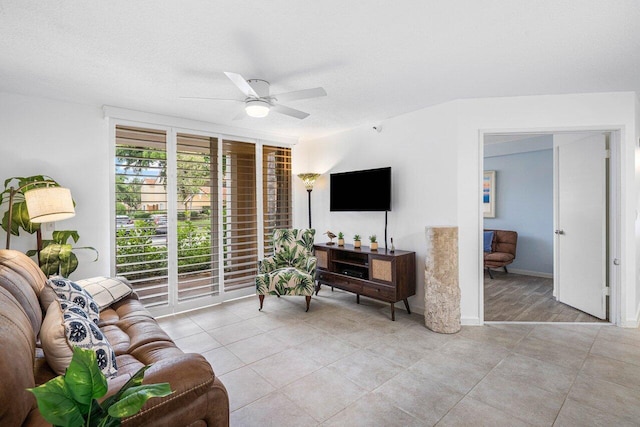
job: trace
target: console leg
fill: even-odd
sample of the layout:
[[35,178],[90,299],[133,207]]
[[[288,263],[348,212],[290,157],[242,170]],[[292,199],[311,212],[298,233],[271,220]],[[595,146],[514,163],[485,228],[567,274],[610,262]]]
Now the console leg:
[[410,314],[411,314],[410,308],[408,302],[408,300],[406,298],[402,301],[404,301],[404,304],[409,315]]
[[311,299],[311,296],[305,296],[306,300],[306,312],[308,312]]
[[334,291],[334,287],[332,285],[331,289],[332,293]]
[[261,311],[263,307],[264,295],[258,295],[260,303],[259,311]]
[[394,321],[395,321],[395,308],[394,303],[391,303],[391,320]]
[[360,304],[360,294],[356,294],[357,296],[357,304]]

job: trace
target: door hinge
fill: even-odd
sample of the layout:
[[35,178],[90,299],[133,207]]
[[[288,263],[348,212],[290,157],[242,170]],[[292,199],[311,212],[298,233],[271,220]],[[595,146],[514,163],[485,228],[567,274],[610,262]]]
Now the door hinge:
[[611,150],[610,149],[606,149],[605,152],[605,159],[610,159],[611,154]]
[[603,295],[606,296],[610,296],[610,287],[606,286],[608,287],[603,288]]

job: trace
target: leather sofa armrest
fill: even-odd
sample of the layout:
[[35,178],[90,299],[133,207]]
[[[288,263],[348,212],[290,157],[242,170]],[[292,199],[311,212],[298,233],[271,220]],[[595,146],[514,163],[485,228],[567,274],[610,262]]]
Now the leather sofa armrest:
[[[227,392],[223,384],[216,378],[210,365],[204,357],[199,354],[185,354],[180,356],[158,361],[145,373],[144,384],[150,384],[168,382],[173,393],[167,397],[150,399],[138,414],[123,420],[123,425],[149,426],[168,425],[189,425],[201,420],[208,425],[229,426],[229,400]],[[109,394],[115,393],[119,388],[112,390],[110,386]],[[124,384],[125,379],[120,386]]]

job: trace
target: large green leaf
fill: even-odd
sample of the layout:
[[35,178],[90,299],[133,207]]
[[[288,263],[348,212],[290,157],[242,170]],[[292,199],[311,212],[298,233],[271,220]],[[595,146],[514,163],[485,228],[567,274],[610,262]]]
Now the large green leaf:
[[60,252],[62,249],[62,245],[50,243],[41,250],[40,255],[40,267],[47,277],[53,275],[58,274],[60,267]]
[[93,350],[74,347],[73,352],[72,360],[65,374],[65,381],[73,398],[80,403],[87,405],[91,403],[93,399],[96,399],[105,395],[107,391],[107,381],[105,376],[98,367],[96,355]]
[[70,274],[77,269],[78,264],[78,260],[76,255],[72,251],[72,246],[69,244],[62,244],[59,256],[60,258],[60,274],[64,277],[69,277]]
[[137,386],[142,384],[145,372],[152,366],[150,364],[139,369],[121,388],[117,393],[106,399],[102,402],[102,407],[106,410],[122,396],[125,391],[134,386]]
[[110,416],[117,418],[122,418],[130,416],[138,412],[146,402],[148,399],[155,397],[163,397],[172,393],[169,383],[161,383],[157,384],[141,385],[132,387],[124,392],[121,399],[109,407],[108,412]]
[[52,240],[56,243],[61,244],[65,244],[68,242],[69,238],[73,238],[74,243],[77,243],[79,239],[79,235],[77,231],[73,230],[61,230],[57,231],[52,231]]
[[84,425],[84,419],[80,408],[76,403],[70,394],[65,384],[64,376],[59,376],[35,388],[26,389],[35,395],[41,415],[50,423],[54,425],[73,427]]

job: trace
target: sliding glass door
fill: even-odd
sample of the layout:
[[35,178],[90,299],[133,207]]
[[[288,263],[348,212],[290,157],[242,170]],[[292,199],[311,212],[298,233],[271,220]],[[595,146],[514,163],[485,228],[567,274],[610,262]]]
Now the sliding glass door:
[[291,227],[291,148],[201,134],[184,130],[162,129],[117,125],[115,129],[115,198],[114,257],[115,273],[128,277],[143,302],[155,315],[186,310],[254,293],[258,259],[265,253],[270,253],[270,235],[276,227]]

